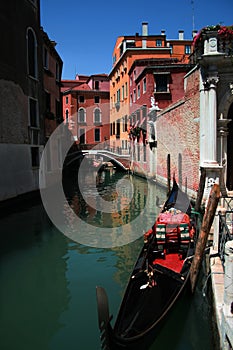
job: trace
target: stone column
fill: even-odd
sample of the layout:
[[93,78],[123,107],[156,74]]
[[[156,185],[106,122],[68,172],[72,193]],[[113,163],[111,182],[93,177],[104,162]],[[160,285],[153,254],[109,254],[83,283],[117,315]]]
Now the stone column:
[[201,74],[200,75],[200,166],[202,166],[204,162],[207,158],[207,143],[208,131],[207,127],[208,113],[207,106],[208,108],[208,92],[206,88],[206,85],[203,80]]
[[207,78],[207,81],[209,85],[209,101],[208,106],[209,104],[208,113],[208,123],[207,150],[207,158],[203,161],[209,165],[212,164],[217,164],[217,104],[216,87],[218,80],[218,76],[214,76],[212,77]]

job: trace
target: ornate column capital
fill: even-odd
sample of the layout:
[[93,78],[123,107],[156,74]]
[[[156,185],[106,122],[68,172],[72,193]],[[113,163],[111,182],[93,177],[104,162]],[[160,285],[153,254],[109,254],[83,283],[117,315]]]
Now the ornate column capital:
[[206,80],[206,84],[207,84],[209,88],[216,88],[217,84],[219,80],[219,77],[216,75],[210,75],[212,76],[208,76]]

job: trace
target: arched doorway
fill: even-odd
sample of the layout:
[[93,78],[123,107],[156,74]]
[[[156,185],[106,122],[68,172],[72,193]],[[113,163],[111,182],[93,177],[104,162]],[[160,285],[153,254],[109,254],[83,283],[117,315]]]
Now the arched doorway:
[[232,103],[229,109],[228,113],[228,117],[227,117],[230,121],[228,124],[228,128],[227,147],[227,188],[228,190],[233,191],[233,103]]

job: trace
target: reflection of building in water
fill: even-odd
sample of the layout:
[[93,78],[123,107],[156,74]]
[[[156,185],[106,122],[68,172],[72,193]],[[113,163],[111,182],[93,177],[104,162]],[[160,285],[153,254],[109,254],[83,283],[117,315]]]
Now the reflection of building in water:
[[[97,228],[116,228],[120,230],[116,239],[114,232],[112,234],[112,240],[119,239],[133,235],[132,242],[137,234],[137,236],[143,235],[143,229],[148,229],[149,221],[147,215],[152,213],[151,224],[152,224],[159,209],[159,204],[165,200],[165,193],[161,195],[155,184],[149,183],[144,179],[115,171],[112,169],[104,171],[104,176],[96,171],[89,171],[83,173],[78,182],[79,188],[75,190],[73,195],[70,199],[70,205],[74,212],[85,222]],[[67,215],[67,221],[71,227],[73,227],[74,215],[73,217],[68,210]],[[143,217],[139,219],[142,229],[131,224],[136,220],[143,211]],[[153,204],[149,211],[147,209],[148,202]],[[111,239],[111,230],[109,234],[109,239]],[[113,241],[113,246],[118,244]],[[101,176],[101,181],[98,180]],[[161,187],[161,192],[164,191]]]

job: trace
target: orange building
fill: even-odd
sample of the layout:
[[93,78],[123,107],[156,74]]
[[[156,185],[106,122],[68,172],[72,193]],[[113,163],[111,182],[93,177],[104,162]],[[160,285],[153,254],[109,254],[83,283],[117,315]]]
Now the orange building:
[[[184,40],[184,31],[179,31],[179,38],[170,40],[166,36],[165,31],[161,31],[160,35],[148,35],[148,23],[142,23],[142,35],[137,34],[130,36],[121,36],[117,38],[113,53],[113,67],[109,75],[110,81],[110,111],[111,133],[110,139],[112,149],[121,149],[121,152],[127,152],[129,145],[128,138],[129,116],[132,111],[129,107],[136,102],[136,92],[134,98],[130,93],[130,87],[137,78],[140,71],[134,70],[133,75],[129,75],[130,70],[136,60],[142,61],[152,59],[168,60],[174,59],[177,64],[188,64],[192,46],[192,39]],[[149,108],[150,104],[150,97],[156,98],[156,89],[152,88],[153,96],[151,96],[151,92],[147,94],[147,98],[144,102]],[[158,66],[162,63],[158,61]],[[156,81],[153,83],[156,85]]]

